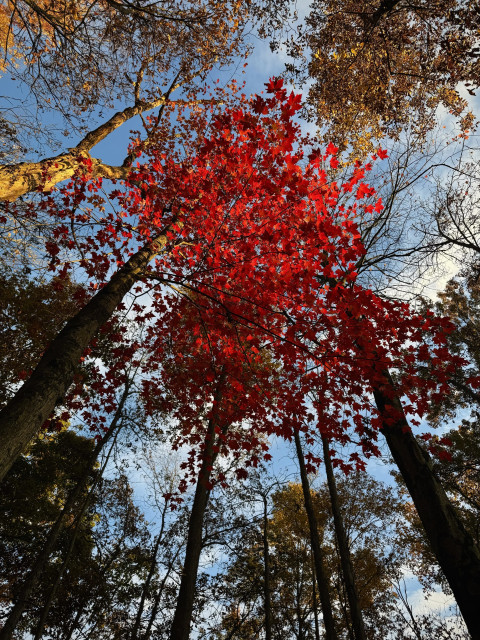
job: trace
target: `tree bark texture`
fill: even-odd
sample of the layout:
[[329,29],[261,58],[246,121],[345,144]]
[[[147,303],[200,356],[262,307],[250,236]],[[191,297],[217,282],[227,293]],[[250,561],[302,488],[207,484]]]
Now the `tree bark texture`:
[[166,94],[154,101],[139,101],[134,105],[116,113],[108,120],[95,129],[87,133],[83,139],[73,148],[54,157],[44,159],[37,162],[24,162],[0,167],[0,200],[13,201],[25,194],[39,190],[48,191],[64,180],[71,178],[82,165],[81,158],[91,158],[93,176],[114,179],[125,179],[130,172],[128,156],[122,166],[109,166],[96,159],[90,157],[89,153],[92,148],[127,121],[137,115],[165,104],[173,87]]
[[373,388],[375,400],[383,423],[382,432],[385,437],[391,453],[401,473],[426,532],[428,540],[453,593],[473,640],[480,640],[480,552],[471,535],[467,532],[434,472],[429,455],[418,443],[410,429],[392,379],[388,371],[383,371],[383,382],[375,384]]
[[166,243],[166,234],[167,228],[161,235],[130,258],[124,266],[118,270],[107,284],[72,318],[68,322],[47,349],[33,373],[16,394],[0,412],[0,441],[2,445],[0,452],[0,482],[18,456],[35,436],[43,423],[48,419],[56,405],[62,398],[72,382],[81,356],[96,333],[111,316],[126,294],[141,275],[151,259],[163,249]]
[[329,444],[328,439],[322,436],[322,441],[325,465],[334,523],[335,532],[338,544],[343,576],[345,584],[355,638],[355,640],[366,640],[366,634],[356,586],[355,579],[348,542],[340,507],[336,485],[329,449]]
[[298,430],[294,430],[294,437],[297,455],[300,469],[300,473],[306,511],[309,525],[311,544],[313,553],[315,569],[325,629],[325,636],[326,640],[337,640],[329,588],[329,581],[327,576],[325,567],[324,554],[322,549],[318,532],[318,525],[313,506],[307,474]]
[[38,191],[47,192],[62,181],[72,178],[83,166],[82,159],[89,158],[92,162],[92,174],[95,178],[99,177],[111,179],[126,179],[132,169],[128,167],[107,165],[98,160],[93,158],[86,152],[80,152],[75,148],[71,152],[63,153],[51,158],[47,158],[37,162],[25,162],[12,165],[5,165],[0,168],[0,200],[13,201],[30,192]]
[[[213,413],[208,424],[204,444],[203,458],[197,481],[193,504],[189,520],[186,549],[178,596],[170,634],[170,640],[188,640],[189,636],[194,602],[196,583],[203,539],[203,522],[210,492],[208,488],[214,460],[216,456],[214,452],[216,419],[215,413]],[[225,378],[223,371],[219,378],[214,398],[214,406],[220,402]]]

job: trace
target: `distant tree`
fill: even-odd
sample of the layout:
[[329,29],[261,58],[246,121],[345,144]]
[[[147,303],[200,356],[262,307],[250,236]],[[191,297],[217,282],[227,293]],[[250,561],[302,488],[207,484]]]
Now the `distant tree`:
[[[361,607],[365,614],[368,634],[382,633],[389,628],[389,615],[394,609],[395,597],[390,587],[392,581],[398,573],[402,558],[401,552],[389,547],[394,537],[394,522],[399,516],[399,503],[394,499],[392,491],[361,472],[338,482],[338,491],[357,580]],[[274,638],[293,637],[304,640],[318,638],[323,628],[318,592],[315,588],[315,572],[311,548],[309,527],[301,484],[289,483],[275,492],[268,527],[271,569],[272,625]],[[262,638],[265,631],[263,599],[262,525],[260,521],[252,524],[242,542],[237,545],[226,566],[226,573],[218,577],[223,609],[222,623],[206,637],[242,639],[253,633]],[[328,487],[324,483],[320,488],[311,491],[313,504],[319,526],[319,535],[325,552],[331,597],[334,604],[336,630],[340,638],[351,637],[348,603],[341,574],[340,560],[336,550]],[[319,632],[315,627],[319,621]]]
[[[22,605],[19,615],[27,608],[35,611],[55,577],[57,562],[43,562],[40,592],[36,587],[40,584],[39,575],[30,589],[24,590],[33,566],[42,553],[45,545],[49,545],[50,532],[62,514],[64,503],[68,501],[86,470],[90,472],[80,491],[75,493],[75,502],[71,505],[63,526],[58,532],[54,541],[55,555],[59,563],[67,552],[72,534],[75,513],[85,498],[95,470],[88,466],[95,444],[94,440],[78,436],[73,432],[66,430],[56,434],[46,434],[32,446],[28,456],[22,456],[9,473],[2,488],[2,516],[1,520],[2,536],[1,560],[4,580],[2,601],[8,606],[11,602]],[[93,524],[89,512],[83,515],[79,523],[82,533],[75,548],[81,566],[80,558],[88,557],[92,549],[91,531]],[[10,618],[9,614],[9,627],[2,630],[2,636],[11,637]]]
[[326,437],[322,437],[323,459],[326,473],[335,533],[335,538],[340,560],[342,580],[348,603],[352,629],[356,640],[366,640],[365,627],[359,599],[355,576],[344,520],[342,514],[341,506],[338,495],[337,486],[330,451],[330,443]]
[[294,439],[300,473],[301,483],[303,495],[304,507],[307,516],[311,550],[313,558],[315,571],[315,578],[317,582],[323,616],[323,621],[325,629],[325,635],[327,640],[336,640],[337,636],[330,594],[329,581],[329,576],[326,567],[324,550],[323,550],[319,534],[317,518],[312,500],[312,496],[305,463],[305,459],[299,433],[296,429],[294,433]]
[[480,83],[479,49],[477,36],[479,24],[478,6],[475,1],[461,2],[454,0],[443,2],[428,0],[416,4],[403,0],[341,0],[317,0],[311,3],[304,23],[288,42],[289,50],[296,60],[288,67],[293,74],[313,81],[308,93],[309,113],[321,128],[325,139],[334,141],[343,148],[352,145],[354,156],[363,157],[375,150],[379,140],[386,135],[396,138],[403,129],[412,127],[422,140],[435,123],[437,107],[443,106],[457,119],[464,133],[474,126],[475,118],[459,91],[459,83],[464,83],[472,95]]
[[62,325],[70,316],[75,306],[75,295],[81,293],[82,287],[70,281],[61,282],[56,279],[46,280],[36,280],[23,273],[10,273],[5,269],[0,271],[0,405],[5,404],[15,391],[18,386],[39,359],[46,346]]
[[[78,436],[68,430],[54,435],[48,434],[33,446],[29,456],[20,458],[6,478],[3,486],[0,559],[2,570],[2,616],[5,621],[11,603],[23,597],[23,584],[32,564],[49,542],[50,531],[67,503],[70,507],[50,560],[44,567],[41,579],[28,594],[23,618],[12,636],[11,629],[1,631],[7,637],[19,637],[27,632],[40,638],[44,636],[70,638],[90,636],[109,638],[113,633],[128,639],[134,627],[139,603],[146,587],[154,607],[145,610],[145,638],[150,636],[152,627],[166,628],[161,602],[169,609],[175,594],[171,582],[177,568],[175,564],[183,539],[182,518],[177,515],[167,523],[165,531],[152,540],[142,516],[132,500],[133,492],[125,475],[117,473],[112,479],[96,478],[99,469],[91,468],[90,481],[77,496],[74,504],[69,504],[69,496],[84,473],[95,447],[95,440]],[[152,554],[156,550],[156,563],[152,565]]]

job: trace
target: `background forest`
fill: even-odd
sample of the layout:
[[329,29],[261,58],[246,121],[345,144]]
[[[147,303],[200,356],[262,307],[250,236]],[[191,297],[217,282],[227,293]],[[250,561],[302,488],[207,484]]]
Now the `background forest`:
[[480,83],[480,6],[476,0],[327,0],[291,3],[274,0],[1,0],[0,5],[0,248],[0,640],[168,640],[461,640],[480,639],[480,181],[477,90]]

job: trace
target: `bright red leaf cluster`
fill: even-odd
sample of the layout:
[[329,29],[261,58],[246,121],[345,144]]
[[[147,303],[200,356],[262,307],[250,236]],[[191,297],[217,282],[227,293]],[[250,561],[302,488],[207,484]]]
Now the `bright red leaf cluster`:
[[[321,431],[340,442],[358,441],[368,456],[376,453],[375,438],[379,424],[372,409],[371,387],[387,367],[397,374],[399,395],[406,397],[406,410],[413,417],[424,414],[429,398],[446,391],[450,374],[460,362],[445,347],[445,334],[452,329],[448,320],[417,315],[407,304],[385,300],[360,285],[355,266],[365,252],[356,221],[360,216],[376,216],[383,206],[364,179],[372,164],[355,166],[343,185],[328,175],[338,167],[337,148],[330,144],[324,153],[306,146],[294,117],[301,105],[300,97],[285,90],[281,80],[271,80],[265,94],[248,99],[237,94],[227,106],[213,105],[210,114],[194,110],[182,115],[179,127],[191,137],[185,154],[176,143],[152,132],[148,140],[137,144],[138,161],[127,183],[115,185],[105,197],[102,185],[86,173],[43,202],[44,213],[58,220],[54,241],[47,244],[52,268],[66,275],[76,257],[92,282],[92,291],[132,254],[165,233],[169,242],[140,279],[138,294],[152,288],[147,307],[140,297],[131,310],[148,328],[144,347],[150,354],[144,371],[143,394],[148,411],[168,410],[178,425],[177,443],[192,444],[191,469],[201,453],[202,427],[215,408],[220,454],[244,451],[253,463],[267,446],[259,433],[291,436],[291,428],[312,428],[312,406],[321,418]],[[221,402],[211,403],[222,372]],[[421,375],[421,364],[429,363],[429,376]],[[352,454],[352,464],[362,464],[358,454]]]

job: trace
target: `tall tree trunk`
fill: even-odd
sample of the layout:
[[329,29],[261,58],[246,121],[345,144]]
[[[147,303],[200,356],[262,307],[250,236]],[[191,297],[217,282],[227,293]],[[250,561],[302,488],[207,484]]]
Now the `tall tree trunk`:
[[316,575],[325,629],[325,634],[326,640],[337,640],[330,595],[328,578],[326,574],[324,556],[321,546],[318,531],[318,525],[313,506],[307,474],[304,459],[303,452],[298,431],[294,429],[294,437],[298,461],[299,463],[301,480],[310,533],[311,544],[313,553]]
[[91,476],[94,465],[101,451],[105,445],[115,433],[119,424],[124,405],[128,396],[129,386],[125,384],[125,388],[109,429],[97,444],[89,459],[84,472],[73,489],[68,496],[63,508],[52,527],[38,556],[29,574],[19,590],[15,604],[10,612],[0,633],[0,640],[11,640],[13,634],[20,619],[28,604],[28,599],[39,583],[46,566],[64,527],[66,518],[72,511],[78,499],[87,486],[88,480]]
[[[203,522],[210,492],[208,485],[210,479],[214,460],[216,456],[214,452],[215,436],[215,428],[217,424],[217,416],[213,413],[208,424],[205,438],[202,462],[197,481],[193,504],[189,521],[185,556],[178,596],[170,634],[170,640],[188,640],[189,636],[199,562],[202,548]],[[220,375],[214,397],[214,406],[218,406],[222,394],[225,377],[223,371]]]
[[314,564],[313,557],[313,552],[312,553],[311,557],[312,583],[312,598],[314,618],[315,634],[315,640],[320,640],[319,624],[318,617],[317,599],[316,586],[316,577]]
[[382,380],[373,384],[374,397],[383,423],[382,430],[392,455],[405,482],[426,532],[428,540],[453,593],[473,640],[480,640],[480,551],[460,520],[435,474],[428,453],[421,448],[410,429],[400,400],[389,372],[383,371]]
[[264,573],[264,602],[265,624],[265,640],[272,640],[272,621],[271,598],[270,573],[270,558],[268,536],[268,509],[267,494],[262,494],[263,506],[263,539]]
[[157,563],[158,550],[164,534],[166,513],[168,507],[168,503],[166,500],[162,509],[161,520],[161,526],[152,553],[150,564],[149,571],[142,589],[142,592],[138,609],[134,625],[131,634],[131,640],[136,640],[137,638],[141,623],[141,620],[145,604],[153,577]]
[[327,479],[332,509],[335,530],[341,563],[342,570],[350,611],[355,638],[355,640],[366,640],[366,636],[362,613],[360,607],[358,595],[347,537],[340,508],[335,478],[332,465],[329,449],[329,440],[324,436],[322,436],[322,442]]
[[174,564],[178,556],[180,551],[180,547],[178,547],[177,551],[171,559],[166,572],[163,577],[160,585],[155,595],[153,605],[145,633],[142,638],[142,640],[149,640],[152,632],[153,625],[156,619],[158,612],[160,604],[160,600],[167,581],[173,569]]
[[0,412],[0,481],[21,452],[25,449],[51,414],[57,403],[61,400],[71,383],[82,354],[96,333],[111,316],[126,294],[138,279],[152,258],[163,250],[167,240],[168,226],[154,241],[141,249],[133,256],[115,273],[111,279],[74,317],[69,320],[47,349],[33,373],[16,394]]
[[131,171],[130,167],[116,166],[111,166],[91,157],[88,152],[74,148],[73,150],[59,155],[36,162],[24,162],[13,165],[5,165],[0,167],[0,200],[13,201],[26,194],[40,189],[44,192],[50,191],[56,185],[65,180],[72,178],[76,172],[85,167],[84,161],[88,159],[92,162],[92,177],[101,177],[111,179],[126,179]]
[[[199,474],[191,513],[189,521],[187,541],[185,556],[174,616],[170,633],[170,640],[188,640],[189,636],[194,600],[199,561],[202,548],[202,532],[204,516],[208,502],[209,494],[206,483],[211,473],[205,470],[205,474]],[[211,434],[213,439],[214,431],[214,425],[212,425]]]

